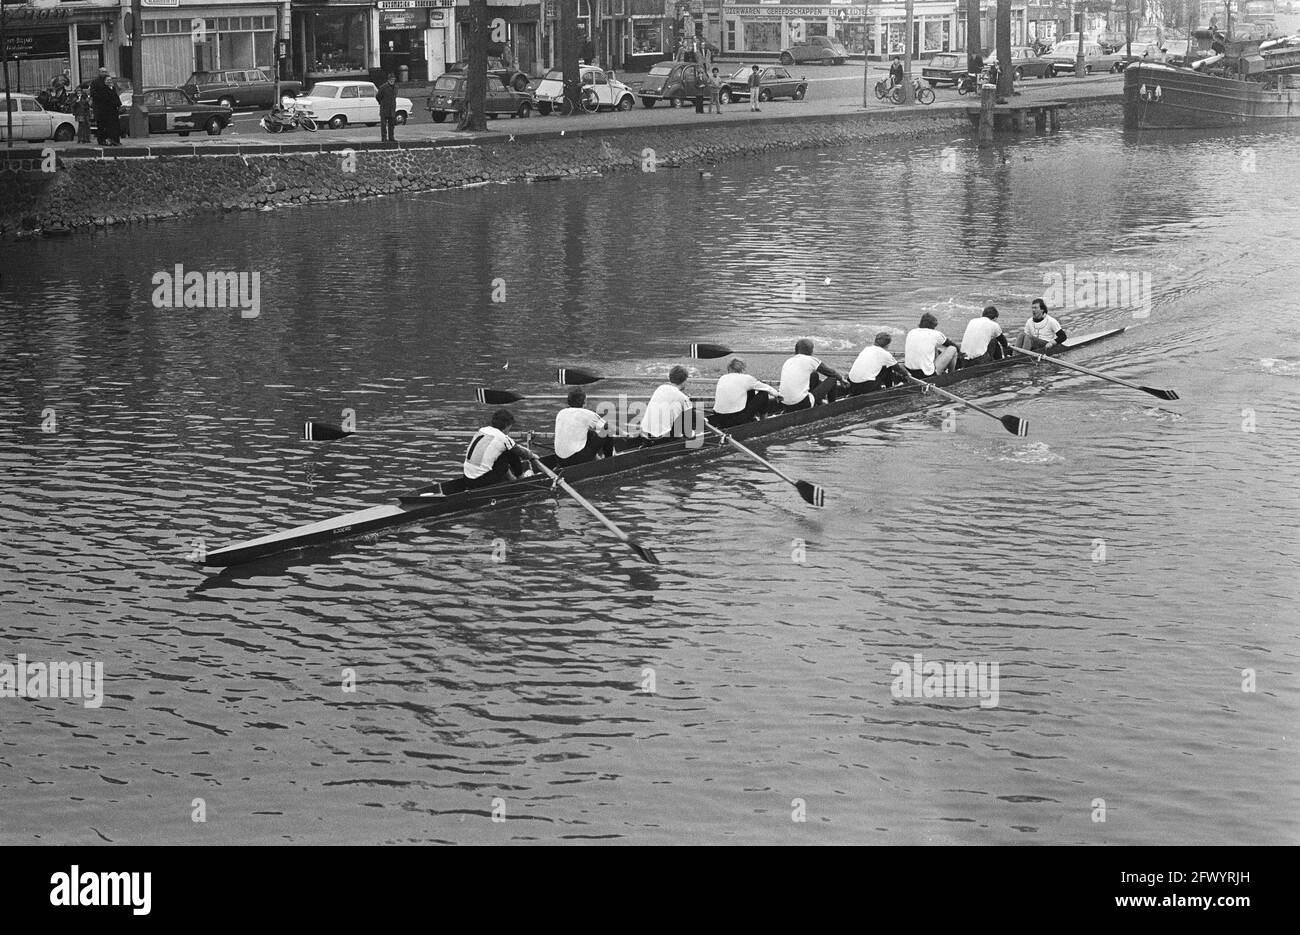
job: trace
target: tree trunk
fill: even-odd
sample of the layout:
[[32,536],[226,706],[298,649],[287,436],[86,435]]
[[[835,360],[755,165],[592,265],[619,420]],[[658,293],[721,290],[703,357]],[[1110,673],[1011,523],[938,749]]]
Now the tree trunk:
[[1013,91],[1013,69],[1011,57],[1011,0],[997,0],[996,13],[996,55],[998,63],[998,101],[1005,101],[1011,98]]
[[486,113],[488,16],[486,0],[469,0],[468,43],[466,63],[466,104],[458,128],[462,130],[483,131],[487,129]]
[[980,5],[979,0],[966,0],[967,56],[982,55],[982,50],[980,22]]
[[571,104],[573,113],[579,112],[581,100],[581,82],[579,64],[578,19],[578,0],[559,0],[557,9],[558,15],[557,31],[559,64],[563,74],[564,86],[564,94]]

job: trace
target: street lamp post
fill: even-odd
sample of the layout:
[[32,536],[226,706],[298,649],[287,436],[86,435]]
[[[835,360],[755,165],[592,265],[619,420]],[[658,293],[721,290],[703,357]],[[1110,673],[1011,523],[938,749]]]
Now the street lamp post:
[[7,148],[11,149],[13,145],[13,103],[11,95],[9,79],[9,56],[5,21],[7,16],[4,9],[4,0],[0,0],[0,64],[3,68],[6,109],[6,136]]
[[132,36],[131,57],[132,79],[132,101],[128,119],[128,128],[132,139],[142,139],[149,136],[148,112],[143,101],[143,75],[142,37],[143,31],[142,0],[132,0]]
[[905,9],[904,47],[904,75],[902,91],[902,104],[907,105],[915,103],[915,96],[912,78],[912,39],[914,27],[914,0],[906,0]]
[[1086,74],[1086,67],[1084,55],[1084,9],[1081,2],[1077,8],[1078,12],[1075,15],[1077,23],[1078,37],[1078,44],[1075,65],[1075,77],[1084,77]]

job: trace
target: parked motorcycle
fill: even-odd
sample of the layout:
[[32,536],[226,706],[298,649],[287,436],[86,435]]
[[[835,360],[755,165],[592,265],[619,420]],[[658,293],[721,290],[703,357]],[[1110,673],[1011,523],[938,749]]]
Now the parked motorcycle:
[[269,133],[279,133],[301,129],[314,133],[318,128],[314,119],[300,112],[287,101],[279,107],[272,108],[270,112],[259,121],[260,125]]
[[959,95],[976,94],[984,83],[990,83],[994,82],[992,66],[986,64],[981,70],[978,76],[968,73],[961,75],[956,82],[956,90]]

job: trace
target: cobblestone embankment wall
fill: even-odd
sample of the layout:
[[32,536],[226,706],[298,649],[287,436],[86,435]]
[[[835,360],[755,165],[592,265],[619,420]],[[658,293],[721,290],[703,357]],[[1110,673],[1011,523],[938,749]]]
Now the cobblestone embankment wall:
[[[0,163],[0,234],[13,236],[24,217],[35,218],[39,225],[84,229],[181,216],[437,190],[484,182],[504,182],[643,170],[645,149],[653,150],[659,166],[708,165],[764,152],[844,145],[873,140],[946,138],[973,132],[964,113],[952,109],[784,120],[762,120],[718,126],[655,126],[554,134],[534,134],[476,142],[407,144],[398,149],[364,145],[346,153],[346,143],[328,151],[296,152],[261,151],[255,146],[220,154],[154,155],[131,158],[59,158],[57,172],[41,172],[38,161]],[[1114,103],[1076,104],[1067,112],[1070,124],[1114,117],[1119,111]]]

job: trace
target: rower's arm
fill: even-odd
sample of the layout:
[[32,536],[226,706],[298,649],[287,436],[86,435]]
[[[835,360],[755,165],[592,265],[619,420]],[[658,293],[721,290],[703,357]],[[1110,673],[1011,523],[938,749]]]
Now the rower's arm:
[[825,376],[832,377],[843,381],[844,379],[838,371],[824,363],[822,363],[817,367],[817,372]]
[[996,338],[996,340],[1005,353],[1005,356],[1010,356],[1011,353],[1005,334],[1000,333]]

